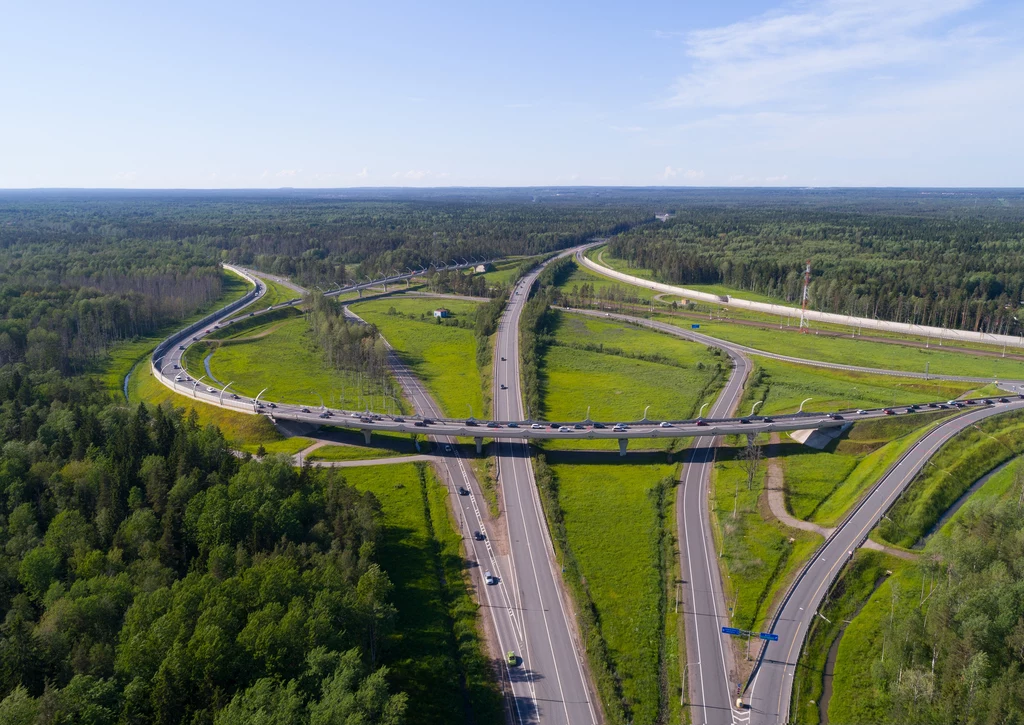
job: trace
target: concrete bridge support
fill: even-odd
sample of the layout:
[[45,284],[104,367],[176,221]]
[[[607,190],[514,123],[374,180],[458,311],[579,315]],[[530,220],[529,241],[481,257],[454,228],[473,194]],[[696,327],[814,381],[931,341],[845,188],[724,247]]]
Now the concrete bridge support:
[[364,441],[366,445],[371,445],[371,437],[372,431],[369,429],[364,429],[363,431],[364,437]]
[[417,435],[413,434],[412,437],[415,449],[419,453],[421,450],[421,446],[419,438]]
[[481,437],[474,437],[474,441],[476,448],[476,452],[478,455],[482,454],[483,438]]
[[619,447],[619,454],[622,458],[626,455],[627,449],[628,439],[624,438],[620,438],[622,439],[618,439]]

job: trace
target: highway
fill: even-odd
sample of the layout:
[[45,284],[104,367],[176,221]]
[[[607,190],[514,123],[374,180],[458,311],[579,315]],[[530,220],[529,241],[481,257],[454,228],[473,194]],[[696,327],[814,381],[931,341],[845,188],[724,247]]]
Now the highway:
[[[716,548],[712,532],[708,499],[715,449],[721,439],[715,436],[703,436],[695,439],[684,462],[681,474],[682,491],[677,495],[676,508],[686,636],[688,689],[692,723],[747,723],[746,711],[734,710],[735,678],[731,645],[721,633],[721,627],[729,624]],[[722,346],[734,364],[725,386],[712,406],[711,417],[731,416],[742,397],[752,365],[744,353],[732,347]]]
[[853,552],[865,541],[869,533],[934,454],[951,438],[961,431],[992,415],[1024,408],[1024,399],[1000,406],[971,410],[941,424],[926,434],[901,457],[883,476],[871,491],[837,528],[801,572],[774,617],[769,631],[779,636],[778,642],[769,642],[762,648],[757,666],[748,685],[747,697],[751,724],[775,724],[788,722],[795,666],[805,638],[823,598]]
[[[520,675],[531,687],[531,698],[517,709],[529,714],[531,722],[574,725],[600,722],[600,708],[594,696],[575,622],[573,607],[562,587],[534,476],[528,442],[500,436],[497,440],[499,478],[512,565],[509,571],[517,611],[521,613],[525,635]],[[528,275],[516,285],[499,322],[497,332],[493,398],[496,418],[519,419],[524,418],[519,365],[519,321],[531,287],[541,268]]]
[[[1024,348],[1024,337],[946,328],[941,328],[808,310],[806,314],[808,320],[857,328],[872,329],[944,340],[955,340]],[[729,296],[722,296],[657,282],[617,271],[591,260],[580,251],[576,256],[579,264],[602,275],[630,284],[685,298],[728,307],[734,307],[783,317],[800,318],[801,308],[746,300]]]

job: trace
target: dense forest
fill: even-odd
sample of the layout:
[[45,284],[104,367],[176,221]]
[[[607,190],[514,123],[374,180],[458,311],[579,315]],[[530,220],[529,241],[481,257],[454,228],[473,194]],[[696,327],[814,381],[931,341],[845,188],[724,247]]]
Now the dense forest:
[[655,270],[660,279],[673,283],[707,284],[718,283],[791,301],[800,300],[805,262],[812,263],[811,306],[817,310],[912,323],[1011,334],[1024,333],[1017,319],[1024,295],[1024,231],[1019,205],[1008,208],[992,205],[977,209],[950,202],[925,214],[907,214],[898,207],[849,211],[819,208],[757,206],[738,209],[720,206],[685,206],[664,224],[642,226],[613,238],[608,251],[638,267]]

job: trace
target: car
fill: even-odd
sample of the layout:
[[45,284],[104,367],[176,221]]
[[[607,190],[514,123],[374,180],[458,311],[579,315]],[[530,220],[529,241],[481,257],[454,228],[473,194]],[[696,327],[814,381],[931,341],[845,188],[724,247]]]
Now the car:
[[907,406],[907,410],[910,411],[915,411],[919,409],[919,406],[915,404],[910,404],[912,405]]
[[943,403],[939,403],[937,406],[937,408],[942,409],[948,409],[948,407],[950,407]]
[[1006,397],[1002,397],[998,399],[998,402],[1003,403],[1008,403],[1009,401]]
[[237,394],[233,393],[231,395],[232,399],[237,400],[241,399],[239,398],[241,397]]
[[659,425],[659,427],[664,428],[670,428],[674,426],[671,423],[666,421],[662,421]]
[[896,413],[895,409],[889,408],[885,408],[883,411],[885,415],[895,415]]
[[276,403],[271,402],[270,404],[269,402],[269,407],[273,409],[276,409],[277,407]]
[[360,413],[356,412],[351,413],[351,415],[352,418],[357,418],[361,417]]
[[540,424],[538,423],[534,423],[532,424],[531,425],[531,429],[538,430],[538,429],[542,429],[544,427]]
[[856,412],[856,414],[861,415],[863,415],[867,413],[868,412],[864,409],[858,409]]
[[629,429],[623,424],[615,424],[617,425],[613,426],[613,431],[618,432],[623,432]]
[[452,451],[453,450],[451,445],[450,444],[446,444],[444,448],[445,452],[451,453]]
[[465,425],[470,427],[474,427],[478,426],[478,424],[473,418],[465,420]]
[[321,412],[318,417],[321,419],[325,419],[329,417],[327,413],[325,412]]
[[549,423],[549,428],[557,430],[559,428],[559,424],[557,423],[551,423],[550,425]]
[[256,314],[253,312],[252,312],[247,316],[252,317]]
[[574,430],[585,430],[585,426],[581,424],[577,423],[572,426]]
[[828,417],[833,420],[844,420],[844,418],[841,414],[837,413],[831,413]]
[[404,423],[405,419],[402,417],[394,417],[392,422],[400,423]]
[[214,328],[212,329],[220,329],[220,325],[214,325]]
[[467,496],[469,495],[469,491],[465,488],[460,486],[458,490],[459,495],[462,496]]
[[572,429],[568,426],[563,425],[558,428],[559,433],[560,432],[571,432]]
[[482,541],[486,539],[486,537],[481,531],[477,530],[475,532],[474,530],[473,538],[478,541]]
[[184,350],[186,349],[186,346],[184,345],[179,345],[178,349],[183,351]]
[[1018,394],[1017,397],[1019,399],[1024,399],[1024,394]]
[[177,370],[181,368],[180,367],[178,364],[174,364],[173,367],[173,369]]
[[507,651],[507,661],[509,665],[515,666],[518,662],[517,657],[514,651]]
[[361,419],[360,417],[360,422],[366,423],[370,423],[374,422],[372,418],[368,417],[362,417]]
[[333,414],[332,412],[328,410],[329,411],[325,411],[325,415],[329,418],[333,416]]
[[952,404],[954,408],[960,409],[964,408],[965,404],[959,401],[957,401]]
[[207,386],[206,391],[206,392],[211,393],[212,393],[216,392],[214,388],[211,386]]
[[182,380],[182,376],[180,375],[176,375],[174,379],[175,382],[181,382]]
[[199,337],[197,336],[192,337],[193,341],[198,341]]
[[497,428],[502,428],[501,424],[497,423],[498,422],[491,421],[486,424],[486,427],[494,429]]
[[301,410],[302,413],[309,413],[311,412],[309,408],[305,407],[302,407]]
[[947,401],[947,405],[954,405],[959,402],[956,399],[952,399]]
[[502,390],[506,390],[508,389],[506,384],[500,384],[500,389]]
[[423,421],[415,421],[414,423],[414,427],[425,427],[426,425],[427,424]]
[[433,419],[428,418],[424,418],[422,422],[426,425],[430,425],[434,423]]
[[507,359],[503,356],[499,359],[503,362],[507,361],[505,360]]
[[762,417],[762,422],[767,423],[773,423],[774,419],[770,417],[766,416]]
[[741,418],[739,421],[740,424],[750,424],[751,422],[750,418]]
[[593,428],[596,429],[605,429],[608,427],[604,424],[599,422],[593,424]]
[[993,401],[990,399],[985,398],[981,401],[983,405],[992,405]]
[[497,579],[490,571],[486,571],[484,577],[485,575],[485,583],[488,585],[493,585],[498,583]]
[[519,428],[519,424],[515,422],[509,422],[508,425],[509,428]]

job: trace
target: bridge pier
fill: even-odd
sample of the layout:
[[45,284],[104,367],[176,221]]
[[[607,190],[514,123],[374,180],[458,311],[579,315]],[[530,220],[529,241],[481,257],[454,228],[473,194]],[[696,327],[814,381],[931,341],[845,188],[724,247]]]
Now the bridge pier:
[[419,437],[413,433],[412,438],[415,449],[418,453],[421,452],[421,447]]
[[477,455],[480,455],[482,453],[483,437],[475,437],[474,440]]
[[364,429],[363,431],[364,437],[364,441],[366,445],[371,445],[371,436],[372,432],[371,429]]
[[626,455],[628,440],[629,439],[623,438],[618,439],[619,447],[619,455],[623,457]]

